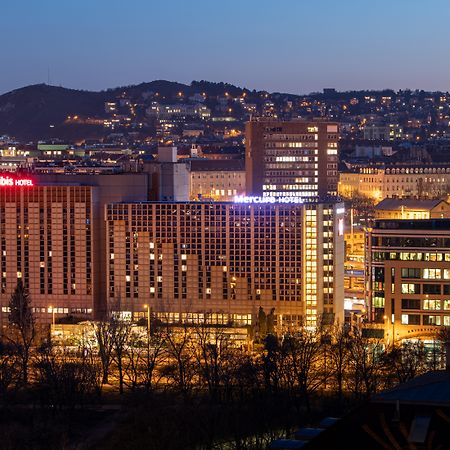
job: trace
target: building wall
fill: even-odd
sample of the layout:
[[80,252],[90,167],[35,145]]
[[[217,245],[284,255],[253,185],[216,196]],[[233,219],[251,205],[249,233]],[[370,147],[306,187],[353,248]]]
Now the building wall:
[[297,325],[303,320],[312,326],[322,312],[333,313],[343,321],[343,217],[342,204],[312,204],[308,205],[207,203],[188,203],[171,203],[121,204],[109,205],[107,211],[109,276],[108,285],[108,298],[111,305],[119,305],[125,314],[138,317],[144,314],[146,304],[150,304],[155,313],[176,320],[200,320],[208,313],[211,321],[233,321],[250,324],[254,321],[260,306],[268,313],[274,308],[278,327]]
[[364,168],[358,173],[354,173],[344,172],[339,174],[339,194],[348,197],[358,193],[374,199],[380,201],[385,198],[401,197],[414,197],[435,198],[442,197],[450,192],[450,168],[444,167],[402,167],[400,168]]
[[216,201],[229,201],[233,200],[234,196],[245,194],[245,180],[246,175],[245,171],[190,171],[190,200],[197,200],[201,198],[206,199],[210,198]]
[[97,256],[93,263],[94,276],[98,281],[94,294],[95,307],[94,314],[97,319],[106,312],[106,277],[105,270],[106,238],[105,205],[109,203],[125,201],[147,201],[149,193],[149,186],[148,173],[125,173],[109,175],[87,175],[41,174],[33,177],[36,186],[50,185],[65,186],[76,185],[97,187],[93,190],[92,207],[93,239],[95,243],[95,252]]
[[0,256],[1,274],[1,287],[0,300],[2,308],[1,319],[4,325],[8,319],[8,306],[10,298],[20,277],[29,291],[33,307],[38,321],[48,322],[52,321],[52,311],[50,307],[55,308],[55,317],[71,314],[86,318],[92,318],[95,305],[95,296],[99,294],[101,282],[95,269],[98,255],[95,251],[93,209],[96,197],[96,188],[85,186],[32,186],[19,188],[13,187],[0,189],[0,210],[1,226],[0,230],[1,252]]
[[395,339],[429,336],[437,332],[437,326],[450,325],[450,220],[444,219],[396,221],[383,220],[377,221],[375,227],[368,233],[368,260],[366,293],[369,305],[371,319],[385,324],[387,333],[395,335]]
[[246,123],[246,162],[247,180],[246,191],[248,195],[283,197],[284,196],[296,196],[308,199],[326,196],[328,194],[335,195],[337,191],[338,124],[324,121],[298,121],[284,122],[271,119],[258,119]]

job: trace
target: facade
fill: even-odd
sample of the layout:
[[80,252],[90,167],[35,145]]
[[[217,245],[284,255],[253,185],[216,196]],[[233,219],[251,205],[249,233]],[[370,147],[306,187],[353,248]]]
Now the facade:
[[37,320],[50,321],[54,309],[56,314],[74,314],[85,318],[92,317],[95,306],[95,299],[99,292],[99,281],[95,266],[93,205],[96,200],[95,188],[88,186],[29,186],[17,189],[13,187],[4,187],[0,189],[0,205],[1,227],[0,231],[1,249],[0,261],[1,269],[1,286],[2,324],[7,322],[9,300],[16,287],[19,278],[29,290]]
[[435,335],[437,326],[450,326],[450,219],[430,219],[428,220],[378,220],[368,234],[367,247],[367,264],[366,297],[369,308],[369,318],[381,323],[385,323],[385,332],[389,341],[400,339]]
[[163,201],[187,201],[189,198],[189,173],[185,162],[178,162],[178,156],[177,147],[158,147],[158,159],[153,161],[143,163],[143,171],[149,174],[151,181],[149,195],[149,199]]
[[105,266],[106,262],[106,228],[104,218],[104,204],[114,201],[145,200],[148,188],[146,174],[124,174],[120,175],[34,175],[30,178],[0,177],[0,240],[1,290],[0,294],[1,312],[1,324],[6,324],[8,317],[8,306],[10,298],[20,277],[29,291],[38,322],[50,323],[54,312],[56,319],[70,315],[88,319],[101,316],[105,312],[106,286]]
[[249,325],[254,323],[260,307],[267,313],[274,312],[276,325],[279,330],[304,322],[313,326],[322,312],[343,321],[343,268],[344,262],[343,207],[341,203],[288,204],[274,203],[156,203],[143,203],[121,203],[108,205],[106,213],[108,243],[108,299],[111,309],[117,308],[130,317],[143,317],[149,304],[157,318],[174,322],[207,322],[225,324]]
[[217,201],[232,201],[236,195],[245,195],[245,184],[246,176],[244,160],[220,160],[198,159],[193,159],[188,162],[188,167],[190,179],[190,200],[211,199]]
[[390,139],[390,128],[388,124],[380,123],[369,122],[364,125],[363,131],[363,135],[365,140],[382,140],[384,141]]
[[336,195],[338,179],[337,171],[339,130],[337,123],[322,121],[302,121],[298,120],[287,122],[264,118],[258,118],[246,123],[246,194],[267,197],[297,197],[309,200],[326,197],[328,195]]
[[356,194],[360,194],[371,198],[376,201],[380,201],[385,198],[406,198],[410,197],[433,198],[443,197],[450,193],[450,167],[443,165],[441,166],[405,166],[365,167],[353,172],[342,172],[339,176],[339,194],[346,197],[350,197]]
[[443,200],[404,199],[395,199],[389,198],[383,200],[374,207],[375,219],[397,219],[401,220],[410,219],[450,218],[450,204]]

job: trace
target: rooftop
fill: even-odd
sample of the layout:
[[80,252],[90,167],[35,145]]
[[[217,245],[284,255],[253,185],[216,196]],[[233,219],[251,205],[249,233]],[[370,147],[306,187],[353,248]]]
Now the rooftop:
[[450,219],[436,219],[414,220],[397,220],[376,220],[374,226],[375,229],[398,230],[445,230],[450,231]]
[[443,200],[439,199],[427,200],[429,199],[418,199],[408,198],[404,199],[392,198],[386,198],[375,206],[375,210],[403,210],[401,209],[413,210],[428,211],[434,208],[442,202],[447,203]]

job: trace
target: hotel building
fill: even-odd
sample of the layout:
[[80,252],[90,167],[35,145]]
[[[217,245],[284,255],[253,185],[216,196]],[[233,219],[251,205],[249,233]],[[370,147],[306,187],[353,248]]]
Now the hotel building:
[[369,308],[369,319],[385,324],[385,335],[389,341],[407,338],[422,338],[435,335],[437,326],[450,326],[450,219],[429,219],[427,220],[378,220],[368,233],[367,246],[368,259],[367,264],[366,297]]
[[29,178],[14,178],[8,175],[0,177],[0,253],[1,279],[0,300],[1,308],[0,325],[6,325],[8,318],[8,304],[18,279],[22,279],[29,292],[38,322],[51,322],[53,314],[58,318],[71,315],[86,319],[99,318],[106,310],[106,279],[104,275],[106,263],[106,225],[104,219],[104,205],[112,201],[145,200],[147,191],[147,174],[125,174],[121,175],[35,175]]
[[297,197],[310,200],[337,194],[338,175],[337,171],[338,155],[338,144],[339,132],[337,123],[319,120],[310,121],[296,120],[286,122],[264,118],[257,118],[246,123],[246,191],[248,195],[254,195],[266,197]]
[[155,315],[162,320],[174,322],[206,322],[224,324],[254,324],[260,306],[267,314],[274,310],[278,330],[303,323],[315,325],[320,314],[343,320],[343,268],[344,264],[343,203],[313,203],[297,204],[275,203],[252,203],[252,197],[249,203],[210,203],[194,202],[162,203],[156,202],[111,204],[106,207],[108,275],[108,300],[111,306],[119,305],[123,315],[130,317],[142,317],[146,310],[144,305],[150,305]]

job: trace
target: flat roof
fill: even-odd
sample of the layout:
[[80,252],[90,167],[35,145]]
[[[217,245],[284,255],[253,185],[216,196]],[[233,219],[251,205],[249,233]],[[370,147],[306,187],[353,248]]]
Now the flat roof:
[[443,230],[450,231],[450,219],[425,219],[403,220],[398,220],[390,219],[388,220],[383,219],[379,220],[376,220],[373,229],[396,230]]

